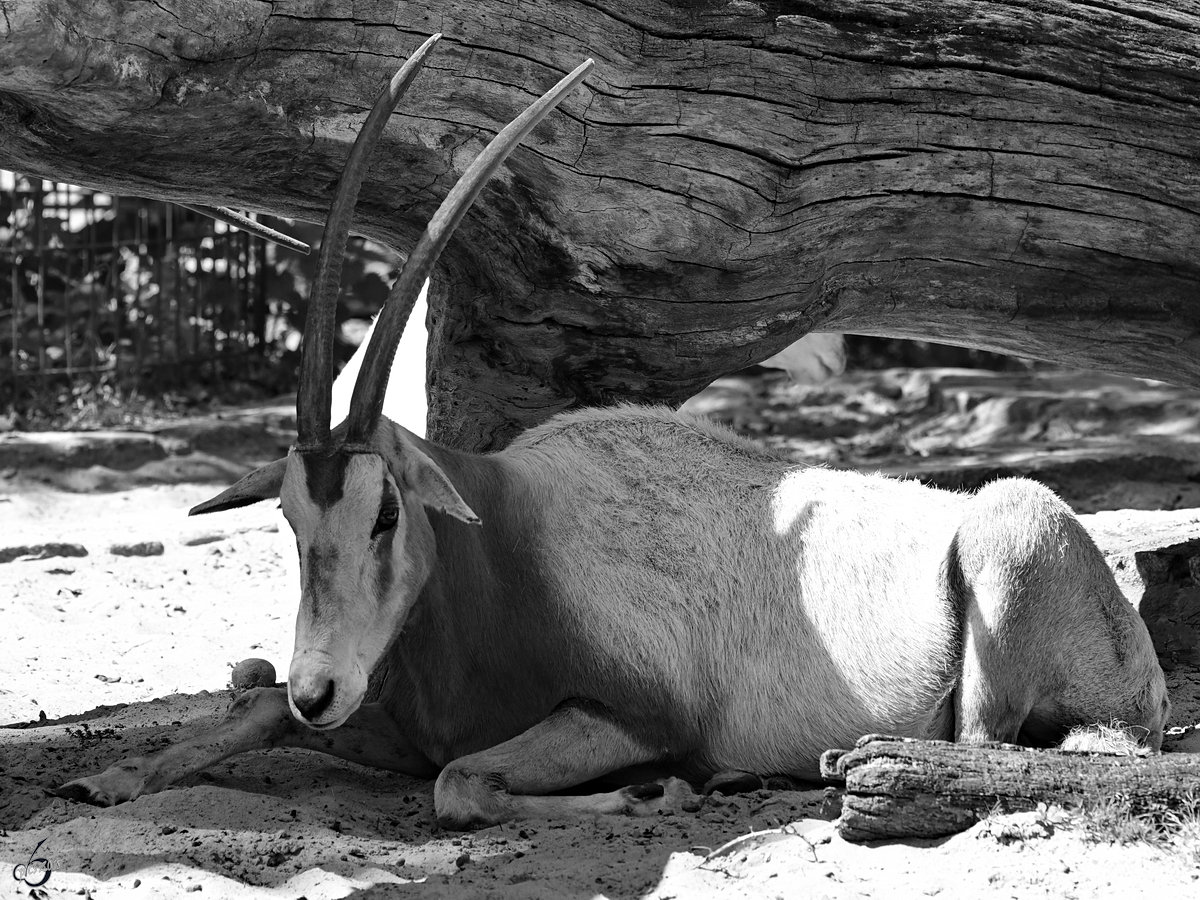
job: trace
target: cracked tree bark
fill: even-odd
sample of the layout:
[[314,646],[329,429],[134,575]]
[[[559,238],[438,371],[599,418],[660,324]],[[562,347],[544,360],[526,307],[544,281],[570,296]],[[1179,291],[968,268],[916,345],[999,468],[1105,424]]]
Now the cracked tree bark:
[[994,811],[1011,812],[1034,810],[1040,802],[1075,807],[1097,799],[1123,798],[1136,813],[1181,808],[1194,801],[1194,787],[1200,766],[1194,754],[1184,753],[1139,757],[1038,750],[1008,745],[975,746],[937,741],[919,741],[867,736],[853,750],[828,750],[822,759],[822,773],[827,779],[846,782],[838,825],[839,834],[848,841],[871,841],[938,837],[963,831]]
[[380,83],[428,33],[447,35],[388,129],[360,200],[359,230],[401,249],[411,247],[428,216],[484,142],[528,101],[588,55],[598,63],[586,86],[536,131],[485,193],[443,258],[431,304],[431,435],[458,446],[487,449],[565,407],[625,399],[678,402],[718,375],[769,356],[812,328],[934,339],[1200,386],[1200,6],[1193,2],[1034,0],[795,0],[791,2],[618,0],[423,2],[106,0],[0,0],[0,166],[109,190],[321,220],[352,137]]

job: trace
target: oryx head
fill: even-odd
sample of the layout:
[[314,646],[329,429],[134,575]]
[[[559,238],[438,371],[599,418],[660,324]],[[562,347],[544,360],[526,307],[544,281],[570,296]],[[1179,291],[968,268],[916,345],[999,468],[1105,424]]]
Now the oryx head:
[[370,152],[389,115],[441,35],[434,35],[408,60],[376,102],[350,154],[331,207],[313,285],[304,336],[297,407],[298,440],[287,457],[255,471],[221,494],[193,508],[192,515],[222,510],[277,496],[298,541],[302,589],[288,688],[293,715],[314,728],[331,728],[342,724],[363,700],[369,675],[404,622],[430,571],[434,538],[426,511],[431,508],[469,524],[480,523],[441,468],[401,429],[381,419],[392,356],[417,295],[451,235],[490,176],[518,144],[588,73],[593,61],[584,62],[498,134],[463,175],[432,218],[389,295],[364,358],[345,424],[330,432],[335,312],[341,264],[353,211]]

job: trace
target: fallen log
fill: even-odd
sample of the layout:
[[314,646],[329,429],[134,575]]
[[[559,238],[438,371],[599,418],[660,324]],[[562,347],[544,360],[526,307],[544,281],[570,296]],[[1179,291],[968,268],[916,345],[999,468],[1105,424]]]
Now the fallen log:
[[1200,778],[1200,757],[1190,754],[1135,756],[1032,749],[1008,744],[974,745],[873,736],[861,738],[853,750],[828,750],[821,759],[822,775],[828,780],[845,782],[842,812],[836,824],[842,839],[855,842],[936,837],[962,832],[990,813],[1034,810],[1040,802],[1076,807],[1096,798],[1125,797],[1135,812],[1175,809],[1194,797]]
[[25,0],[4,5],[4,41],[0,45],[0,167],[94,187],[202,206],[228,206],[321,222],[365,107],[399,63],[434,30],[446,34],[432,63],[390,122],[356,207],[356,230],[406,251],[468,162],[526,100],[589,56],[597,61],[586,87],[537,130],[485,191],[441,258],[430,293],[430,436],[463,449],[494,449],[563,408],[620,401],[679,403],[720,375],[768,358],[813,329],[932,339],[1200,387],[1200,91],[1200,6],[1163,0],[829,0],[780,3],[718,0],[560,0],[554,4],[485,0],[311,2]]

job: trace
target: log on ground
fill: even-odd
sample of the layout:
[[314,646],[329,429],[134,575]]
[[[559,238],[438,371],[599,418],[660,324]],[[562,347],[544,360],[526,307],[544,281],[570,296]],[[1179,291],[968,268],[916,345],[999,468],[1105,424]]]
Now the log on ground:
[[853,750],[828,750],[822,760],[822,773],[828,780],[845,780],[842,813],[836,825],[842,838],[854,842],[937,837],[961,832],[991,813],[1031,810],[1044,802],[1076,807],[1096,798],[1126,797],[1134,811],[1166,810],[1182,806],[1200,783],[1200,757],[1190,754],[1135,756],[1041,750],[1004,744],[978,746],[932,741],[867,737]]

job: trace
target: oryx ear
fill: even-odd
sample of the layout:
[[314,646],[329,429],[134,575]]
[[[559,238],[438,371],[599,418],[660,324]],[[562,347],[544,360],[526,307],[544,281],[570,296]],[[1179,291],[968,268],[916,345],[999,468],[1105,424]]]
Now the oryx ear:
[[472,509],[467,505],[443,471],[432,459],[411,443],[405,441],[401,457],[406,482],[425,506],[451,516],[467,524],[478,525],[482,522]]
[[227,510],[248,505],[259,501],[278,497],[287,465],[287,457],[283,457],[253,471],[216,496],[189,509],[189,515],[196,515]]

